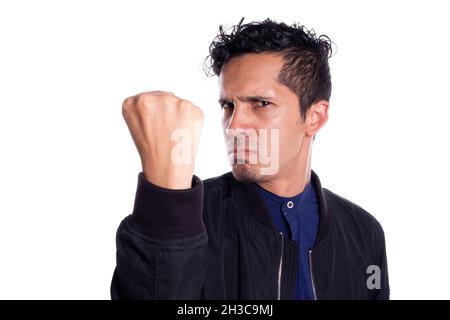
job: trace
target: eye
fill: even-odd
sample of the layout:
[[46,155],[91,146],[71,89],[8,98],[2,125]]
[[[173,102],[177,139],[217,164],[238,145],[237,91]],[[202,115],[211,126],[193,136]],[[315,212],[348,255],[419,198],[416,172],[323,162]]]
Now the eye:
[[234,107],[234,103],[230,102],[225,102],[221,103],[221,108],[226,109],[233,109]]
[[260,101],[256,101],[255,103],[257,107],[262,108],[266,107],[271,104],[271,102],[262,100],[258,100]]

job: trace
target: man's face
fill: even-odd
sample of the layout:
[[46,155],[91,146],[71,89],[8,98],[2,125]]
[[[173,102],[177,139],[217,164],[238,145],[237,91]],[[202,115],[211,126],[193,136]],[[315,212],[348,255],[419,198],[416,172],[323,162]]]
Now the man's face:
[[220,102],[223,106],[223,125],[228,155],[235,178],[240,181],[255,182],[264,182],[280,177],[286,177],[293,174],[298,167],[301,147],[305,137],[304,123],[301,117],[298,96],[286,86],[278,82],[278,76],[284,62],[282,56],[270,53],[262,54],[246,54],[233,58],[224,65],[219,76]]

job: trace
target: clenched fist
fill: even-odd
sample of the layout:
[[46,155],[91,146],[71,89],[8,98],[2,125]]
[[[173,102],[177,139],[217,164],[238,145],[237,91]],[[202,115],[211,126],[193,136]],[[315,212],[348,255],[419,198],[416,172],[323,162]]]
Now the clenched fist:
[[203,111],[190,102],[179,98],[169,92],[157,91],[151,91],[127,98],[123,103],[122,112],[141,159],[143,172],[147,180],[158,186],[169,189],[190,189],[194,170],[195,162],[203,121]]

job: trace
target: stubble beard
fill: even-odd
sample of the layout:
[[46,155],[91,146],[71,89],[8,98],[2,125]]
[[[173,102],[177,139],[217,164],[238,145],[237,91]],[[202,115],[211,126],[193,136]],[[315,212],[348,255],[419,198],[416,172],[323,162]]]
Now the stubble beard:
[[258,166],[246,164],[232,164],[232,173],[235,179],[240,182],[247,183],[259,183],[268,180],[269,176],[261,175]]

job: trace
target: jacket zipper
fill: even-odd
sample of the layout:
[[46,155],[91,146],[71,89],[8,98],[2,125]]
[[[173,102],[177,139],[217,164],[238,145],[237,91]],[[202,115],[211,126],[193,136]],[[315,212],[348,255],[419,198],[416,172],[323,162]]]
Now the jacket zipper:
[[279,264],[278,276],[277,291],[277,300],[281,300],[281,283],[282,269],[283,261],[284,243],[284,239],[283,234],[284,233],[280,232],[281,240],[281,254]]
[[313,292],[314,300],[317,300],[317,298],[315,284],[313,275],[312,262],[312,251],[310,248],[309,252],[309,256],[310,274],[311,281]]

